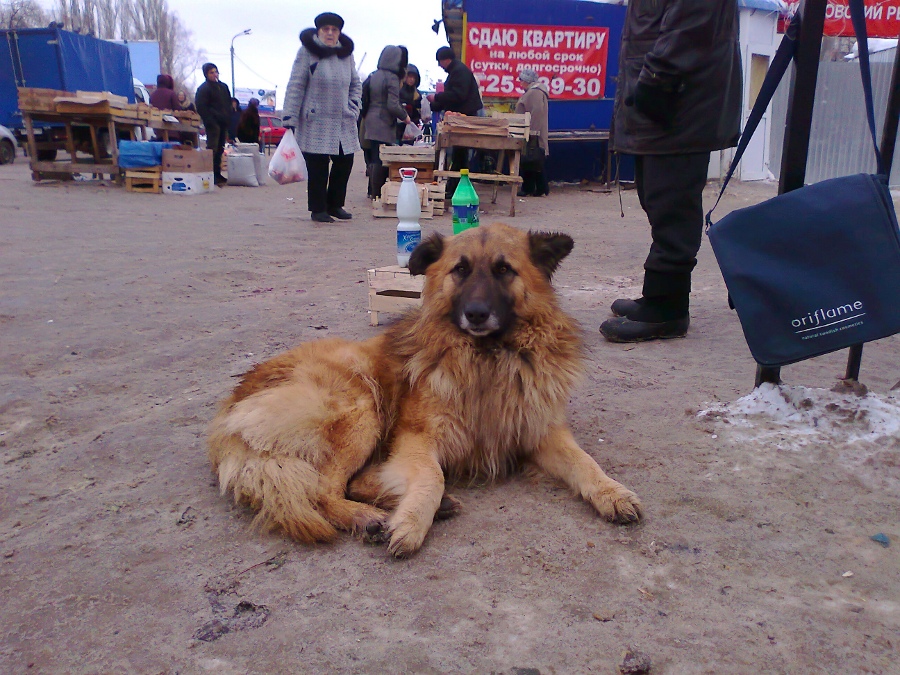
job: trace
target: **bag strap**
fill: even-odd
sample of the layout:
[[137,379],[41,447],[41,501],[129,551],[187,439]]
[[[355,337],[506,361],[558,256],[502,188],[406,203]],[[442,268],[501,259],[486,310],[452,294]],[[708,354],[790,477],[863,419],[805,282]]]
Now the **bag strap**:
[[[729,181],[732,177],[759,123],[790,63],[796,57],[797,41],[801,27],[801,19],[798,11],[793,16],[768,70],[737,146],[736,151],[715,203],[707,214],[705,219],[707,228],[711,226],[711,216],[722,197]],[[851,17],[857,39],[861,76],[867,113],[867,119],[876,156],[877,173],[884,174],[881,155],[878,149],[875,130],[874,109],[864,9],[864,0],[849,0]]]

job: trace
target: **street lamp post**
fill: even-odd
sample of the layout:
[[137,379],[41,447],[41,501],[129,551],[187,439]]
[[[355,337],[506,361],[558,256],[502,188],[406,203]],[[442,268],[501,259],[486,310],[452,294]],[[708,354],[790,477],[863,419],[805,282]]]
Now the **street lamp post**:
[[230,54],[231,60],[232,90],[232,95],[234,95],[235,86],[234,63],[235,52],[234,47],[234,40],[238,37],[251,34],[251,29],[247,29],[232,37],[231,41]]

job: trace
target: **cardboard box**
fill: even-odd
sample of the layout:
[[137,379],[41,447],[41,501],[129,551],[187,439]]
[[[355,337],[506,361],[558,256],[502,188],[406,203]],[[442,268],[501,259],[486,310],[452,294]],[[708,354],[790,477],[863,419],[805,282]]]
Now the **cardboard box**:
[[162,175],[162,190],[164,194],[183,195],[193,195],[209,193],[215,190],[213,171],[203,172],[171,172],[163,170]]
[[198,173],[213,172],[213,150],[202,150],[171,148],[163,150],[162,159],[162,172]]

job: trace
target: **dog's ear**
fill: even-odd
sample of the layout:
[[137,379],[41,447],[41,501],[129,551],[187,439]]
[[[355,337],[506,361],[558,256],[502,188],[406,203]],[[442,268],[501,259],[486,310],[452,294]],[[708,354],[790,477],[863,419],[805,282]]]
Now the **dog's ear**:
[[439,232],[434,234],[417,245],[410,257],[408,267],[411,275],[419,275],[424,274],[428,267],[435,262],[441,257],[444,246],[444,238]]
[[548,279],[550,279],[561,261],[573,250],[574,240],[569,236],[561,233],[529,232],[530,256],[534,264],[545,273]]

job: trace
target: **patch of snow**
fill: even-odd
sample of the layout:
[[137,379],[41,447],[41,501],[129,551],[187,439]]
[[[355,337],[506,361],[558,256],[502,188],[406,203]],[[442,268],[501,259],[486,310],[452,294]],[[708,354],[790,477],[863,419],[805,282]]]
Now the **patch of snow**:
[[732,434],[741,440],[749,440],[771,443],[782,449],[798,449],[807,444],[824,442],[839,443],[876,442],[882,439],[897,440],[900,435],[900,400],[897,395],[881,396],[871,393],[861,396],[851,393],[799,386],[776,385],[765,383],[749,394],[731,403],[713,405],[697,414],[698,419],[710,419],[731,428]]

